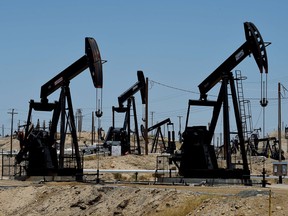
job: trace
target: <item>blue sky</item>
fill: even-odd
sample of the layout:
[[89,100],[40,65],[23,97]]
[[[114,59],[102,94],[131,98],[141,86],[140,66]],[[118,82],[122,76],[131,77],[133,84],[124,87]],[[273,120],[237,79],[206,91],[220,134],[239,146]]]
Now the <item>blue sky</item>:
[[[30,99],[40,101],[40,89],[42,85],[84,55],[84,37],[93,37],[97,42],[103,59],[108,61],[103,66],[104,85],[103,90],[103,116],[100,122],[106,131],[112,123],[112,106],[117,106],[117,97],[137,81],[137,70],[142,70],[149,79],[149,121],[155,123],[169,117],[173,121],[178,132],[178,116],[182,116],[182,130],[186,119],[188,99],[199,99],[198,85],[241,45],[245,42],[243,23],[247,21],[255,23],[265,42],[273,42],[267,49],[269,66],[268,83],[268,96],[269,104],[265,111],[265,128],[268,132],[277,129],[277,89],[278,81],[288,89],[287,61],[288,15],[287,16],[288,2],[283,0],[275,1],[175,1],[170,0],[162,1],[67,1],[15,1],[1,1],[0,6],[1,33],[0,50],[0,69],[1,73],[0,88],[0,125],[4,125],[6,135],[10,133],[11,109],[15,108],[15,128],[17,123],[23,124],[26,120]],[[81,109],[84,116],[83,129],[90,130],[91,114],[95,109],[96,103],[95,90],[88,69],[71,81],[70,86],[74,110]],[[242,75],[248,77],[243,83],[245,97],[251,99],[253,124],[255,128],[263,127],[263,109],[259,106],[260,94],[260,74],[253,57],[246,59],[235,68],[242,71]],[[207,125],[209,121],[206,117],[205,110],[196,108],[191,115],[195,115],[195,124]],[[287,95],[283,95],[282,106],[282,124],[287,125]],[[51,113],[33,113],[33,119],[50,119]],[[136,97],[139,120],[143,112],[138,92]],[[60,93],[60,89],[49,97],[49,101],[57,100]],[[212,96],[218,94],[218,87],[209,92]],[[116,124],[122,125],[121,119]]]

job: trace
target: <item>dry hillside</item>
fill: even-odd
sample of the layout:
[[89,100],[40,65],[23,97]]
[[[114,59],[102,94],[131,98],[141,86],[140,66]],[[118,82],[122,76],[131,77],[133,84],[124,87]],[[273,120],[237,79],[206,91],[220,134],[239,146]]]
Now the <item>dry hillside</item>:
[[[260,185],[247,186],[239,185],[218,185],[211,186],[203,185],[199,186],[195,185],[159,185],[151,183],[146,185],[147,180],[154,180],[153,174],[139,174],[138,179],[141,182],[136,183],[134,174],[110,174],[100,175],[101,184],[96,184],[95,175],[89,176],[89,182],[69,182],[65,181],[59,182],[44,181],[40,178],[31,178],[25,181],[20,181],[5,179],[0,180],[0,216],[24,216],[28,215],[32,216],[41,215],[54,216],[71,215],[131,215],[135,216],[140,215],[157,215],[161,216],[178,215],[267,215],[288,215],[287,201],[288,189],[285,178],[283,184],[277,184],[277,180],[269,180],[270,185],[263,189]],[[100,157],[100,159],[95,155],[89,155],[85,156],[84,168],[96,169],[99,164],[99,169],[155,169],[157,154],[150,154],[141,156],[133,155]],[[261,174],[264,163],[268,174],[272,175],[272,164],[273,160],[268,158],[263,164],[263,158],[251,157],[252,174]],[[10,150],[10,138],[1,139],[0,146],[5,150]],[[17,150],[18,143],[17,140],[13,140],[13,149]],[[124,180],[125,184],[116,181],[117,179]],[[84,141],[80,141],[81,146]],[[130,180],[130,184],[126,183]]]

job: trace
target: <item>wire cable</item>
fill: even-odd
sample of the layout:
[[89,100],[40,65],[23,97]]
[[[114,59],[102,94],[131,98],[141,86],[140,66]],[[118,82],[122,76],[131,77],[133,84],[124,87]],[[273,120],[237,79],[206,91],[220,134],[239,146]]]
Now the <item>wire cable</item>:
[[200,93],[189,90],[183,89],[176,87],[175,87],[165,84],[152,80],[149,80],[151,84],[152,87],[154,83],[162,86],[176,90],[177,90],[190,93],[196,94],[200,95]]

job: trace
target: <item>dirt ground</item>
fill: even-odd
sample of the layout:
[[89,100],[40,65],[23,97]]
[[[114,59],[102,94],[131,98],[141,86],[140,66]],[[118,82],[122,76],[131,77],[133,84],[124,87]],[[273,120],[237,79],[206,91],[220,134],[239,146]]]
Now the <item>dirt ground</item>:
[[[284,184],[277,184],[277,179],[268,179],[269,184],[264,188],[256,184],[252,186],[236,185],[216,185],[212,186],[204,185],[163,185],[153,184],[154,175],[150,173],[139,174],[137,183],[135,180],[135,175],[131,174],[108,173],[100,176],[101,181],[100,184],[96,184],[95,175],[87,176],[87,181],[81,182],[71,181],[46,181],[42,178],[31,178],[25,181],[20,181],[3,178],[0,181],[0,216],[28,216],[45,215],[49,216],[76,215],[82,216],[95,215],[131,215],[135,216],[140,215],[157,215],[161,216],[178,215],[252,215],[288,215],[288,207],[287,203],[288,191],[288,183],[284,177]],[[96,169],[98,165],[100,169],[125,169],[129,170],[138,169],[155,169],[157,154],[151,154],[139,156],[135,155],[97,157],[96,155],[89,155],[85,156],[84,165],[84,169]],[[249,159],[252,166],[251,170],[253,175],[260,175],[264,166],[268,175],[272,175],[272,163],[274,160],[267,158],[264,162],[262,157],[253,157]],[[0,139],[0,148],[9,150],[10,142],[10,138]],[[17,140],[13,140],[13,149],[17,149]]]

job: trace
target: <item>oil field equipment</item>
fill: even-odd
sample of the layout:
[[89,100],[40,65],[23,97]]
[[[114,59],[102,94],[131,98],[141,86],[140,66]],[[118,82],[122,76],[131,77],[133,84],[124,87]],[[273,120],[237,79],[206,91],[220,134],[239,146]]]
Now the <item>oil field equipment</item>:
[[[252,53],[262,75],[264,71],[267,79],[268,67],[267,57],[265,44],[258,30],[254,24],[250,22],[245,22],[244,26],[246,41],[212,73],[199,85],[200,96],[200,100],[189,100],[185,130],[183,133],[183,142],[180,150],[170,157],[179,170],[179,175],[185,178],[211,178],[234,179],[242,179],[247,182],[250,182],[250,171],[248,166],[242,127],[233,75],[231,71],[248,56]],[[236,167],[236,164],[232,164],[231,159],[229,111],[228,97],[231,93],[232,98],[240,149],[243,163],[239,163],[240,168]],[[211,143],[221,109],[223,109],[223,119],[224,153],[226,161],[226,167],[222,168],[218,167],[217,161],[214,148]],[[191,106],[196,106],[213,107],[212,118],[208,127],[204,126],[189,126],[188,122]],[[207,100],[207,93],[221,80],[221,85],[218,96],[216,101]],[[262,98],[262,104],[267,103],[267,98]],[[228,92],[228,87],[230,83],[230,94]]]
[[[175,137],[174,125],[171,121],[170,118],[168,118],[156,124],[155,124],[147,129],[147,132],[152,132],[150,131],[156,130],[156,132],[154,136],[152,145],[150,153],[156,153],[158,145],[159,139],[162,141],[162,146],[160,146],[161,153],[174,153],[174,150],[176,150]],[[168,144],[167,146],[161,129],[161,125],[162,126],[166,124],[167,125],[168,133]],[[141,125],[141,131],[143,138],[144,136],[144,129],[145,131],[144,125]]]
[[[102,89],[103,83],[102,66],[102,62],[98,46],[94,38],[85,37],[85,55],[76,61],[42,86],[40,96],[42,102],[34,102],[34,100],[30,100],[29,112],[24,136],[20,140],[20,144],[21,148],[16,157],[17,164],[25,164],[24,167],[28,176],[43,176],[47,175],[70,176],[76,176],[76,179],[81,179],[83,174],[83,165],[81,156],[79,150],[75,121],[69,85],[71,80],[89,67],[94,86],[96,89],[96,97],[97,105],[96,116],[99,117],[102,115]],[[52,119],[48,130],[33,127],[31,120],[32,110],[38,111],[53,112]],[[71,132],[72,141],[71,145],[72,151],[69,155],[65,154],[65,140],[68,127]],[[48,103],[48,96],[60,88],[61,90],[59,100],[52,103]],[[60,144],[56,143],[58,120],[60,119]]]
[[279,143],[279,142],[276,137],[273,137],[259,138],[255,136],[254,137],[250,137],[252,138],[248,140],[247,148],[247,153],[251,154],[253,156],[263,156],[267,158],[270,158],[275,160],[279,160],[281,153],[281,160],[285,160],[284,152],[282,149],[280,154]]
[[[131,131],[132,133],[130,117],[131,119],[131,106],[133,110],[134,127],[135,125],[134,132],[136,139],[136,149],[133,149],[133,153],[139,154],[140,156],[141,152],[140,140],[139,136],[138,123],[136,107],[134,95],[139,91],[141,95],[142,105],[146,105],[145,88],[146,84],[144,75],[143,71],[137,71],[137,75],[138,81],[132,86],[122,94],[118,98],[118,107],[112,106],[112,126],[108,130],[107,134],[105,138],[103,146],[107,148],[111,151],[113,146],[121,146],[121,154],[123,155],[128,153],[132,153],[131,149],[130,136]],[[124,113],[125,115],[124,122],[122,127],[115,127],[115,113]],[[127,102],[126,106],[125,106],[124,102]]]

